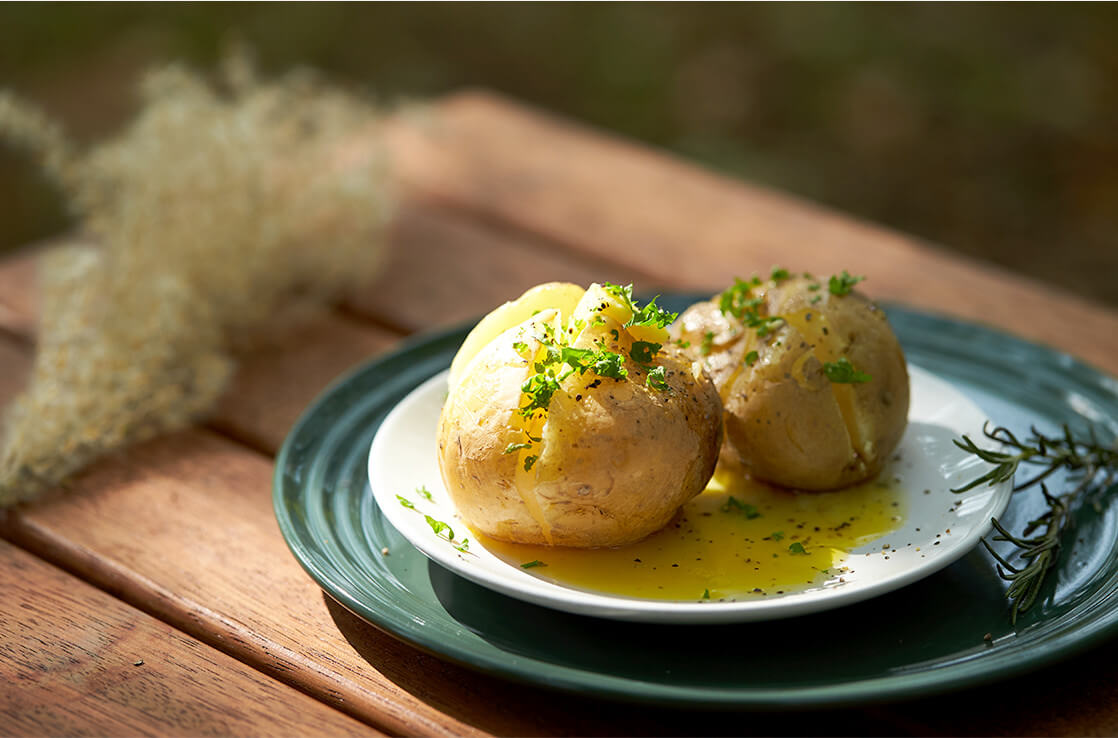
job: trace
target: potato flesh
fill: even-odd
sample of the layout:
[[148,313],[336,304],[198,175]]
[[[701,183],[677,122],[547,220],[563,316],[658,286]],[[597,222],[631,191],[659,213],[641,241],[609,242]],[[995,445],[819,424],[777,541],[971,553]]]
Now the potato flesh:
[[586,292],[582,287],[569,283],[552,282],[533,287],[516,300],[504,303],[484,317],[469,333],[452,361],[447,385],[454,388],[468,369],[469,363],[479,351],[508,329],[521,324],[538,312],[548,309],[557,309],[562,316],[569,316]]
[[[439,457],[444,480],[461,516],[473,528],[501,540],[585,547],[617,545],[638,540],[664,526],[682,504],[702,490],[713,470],[720,441],[720,408],[713,384],[683,356],[663,349],[653,362],[664,367],[669,393],[645,386],[645,371],[626,360],[629,376],[622,380],[575,373],[565,378],[543,417],[526,420],[516,411],[521,403],[520,385],[530,376],[541,345],[533,338],[543,320],[555,320],[561,311],[540,314],[501,333],[475,354],[451,391],[439,423]],[[569,314],[565,328],[572,347],[594,349],[598,342],[628,358],[635,337],[624,326],[632,312],[597,285],[593,284]],[[508,445],[527,441],[527,432],[541,441],[506,455]],[[641,336],[666,338],[666,332],[638,332]],[[530,345],[523,354],[511,347],[518,341]],[[539,455],[529,470],[524,469],[526,458]]]

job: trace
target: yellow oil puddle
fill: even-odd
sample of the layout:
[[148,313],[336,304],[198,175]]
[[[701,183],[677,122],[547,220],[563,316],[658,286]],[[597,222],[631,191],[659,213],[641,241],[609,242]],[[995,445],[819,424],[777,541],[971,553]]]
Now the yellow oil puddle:
[[636,544],[612,548],[581,549],[506,543],[478,534],[477,542],[511,565],[534,564],[524,570],[544,579],[585,590],[636,598],[675,601],[730,601],[773,596],[819,587],[841,579],[846,570],[844,563],[851,550],[893,532],[902,525],[904,514],[902,492],[893,481],[873,481],[831,492],[802,492],[776,488],[720,468],[705,491],[686,505],[666,528]]

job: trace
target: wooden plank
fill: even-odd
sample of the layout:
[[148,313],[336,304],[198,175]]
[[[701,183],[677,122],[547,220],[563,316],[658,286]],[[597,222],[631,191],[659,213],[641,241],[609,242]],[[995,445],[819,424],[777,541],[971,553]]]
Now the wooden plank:
[[457,720],[444,718],[396,683],[408,673],[393,673],[393,664],[415,659],[400,658],[402,648],[385,638],[385,664],[369,664],[351,649],[334,625],[318,588],[294,562],[276,528],[270,502],[271,460],[200,430],[168,436],[94,467],[64,497],[7,515],[2,534],[193,636],[368,723],[394,733],[466,736],[474,731]]
[[0,676],[0,722],[4,735],[240,735],[372,736],[382,734],[264,675],[0,540]]
[[905,236],[784,195],[710,173],[669,156],[533,112],[488,93],[470,92],[452,96],[437,106],[432,124],[400,124],[393,131],[393,151],[405,182],[418,193],[549,239],[568,248],[648,273],[670,285],[714,291],[729,283],[733,276],[768,270],[774,264],[826,274],[845,269],[870,277],[865,289],[875,297],[901,301],[924,309],[988,323],[1078,355],[1112,373],[1118,373],[1118,314],[1097,304],[991,266],[971,262]]
[[293,424],[319,393],[330,383],[359,364],[382,352],[399,339],[399,335],[335,314],[325,314],[275,335],[243,354],[235,374],[209,423],[211,427],[267,454],[277,451]]
[[573,256],[566,250],[534,238],[412,200],[404,201],[396,219],[384,271],[371,285],[351,298],[350,307],[357,313],[390,324],[406,332],[449,325],[481,315],[502,302],[517,297],[530,287],[546,281],[569,281],[584,285],[596,281],[637,282],[640,289],[654,290],[657,282],[641,270],[631,269],[588,255]]

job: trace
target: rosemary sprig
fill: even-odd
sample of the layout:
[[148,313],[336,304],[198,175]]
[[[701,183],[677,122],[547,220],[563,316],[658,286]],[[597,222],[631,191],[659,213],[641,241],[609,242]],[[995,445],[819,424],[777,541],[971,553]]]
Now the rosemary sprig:
[[[1015,624],[1018,614],[1029,609],[1038,597],[1047,574],[1057,560],[1063,534],[1075,524],[1071,513],[1080,497],[1090,490],[1103,493],[1109,489],[1118,474],[1118,443],[1108,446],[1100,442],[1093,427],[1089,429],[1087,439],[1077,438],[1065,423],[1061,435],[1045,435],[1033,426],[1027,439],[1021,440],[1005,427],[996,427],[991,431],[986,423],[982,429],[985,437],[1002,445],[1001,451],[981,448],[966,435],[954,442],[958,447],[993,465],[989,471],[952,492],[960,493],[984,484],[993,485],[1012,480],[1022,464],[1036,466],[1041,470],[1014,487],[1014,493],[1039,484],[1048,508],[1041,516],[1027,523],[1020,535],[1011,534],[996,518],[991,521],[997,533],[992,540],[1014,544],[1022,564],[1015,566],[996,551],[984,537],[981,542],[996,561],[999,575],[1010,584],[1006,594],[1011,603],[1011,622]],[[1051,494],[1044,481],[1059,470],[1068,471],[1071,487],[1060,494]]]

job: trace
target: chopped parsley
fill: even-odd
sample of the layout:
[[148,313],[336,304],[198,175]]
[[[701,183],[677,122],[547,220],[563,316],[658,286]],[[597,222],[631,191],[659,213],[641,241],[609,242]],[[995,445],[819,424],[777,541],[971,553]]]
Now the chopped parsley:
[[747,282],[735,277],[734,284],[719,295],[719,309],[725,315],[731,315],[740,319],[744,317],[747,311],[754,311],[763,301],[759,298],[753,298],[749,296],[753,285],[760,284],[759,280],[752,282]]
[[[425,521],[430,527],[435,535],[451,543],[458,550],[462,552],[469,552],[469,540],[465,539],[459,543],[454,540],[455,534],[451,526],[447,523],[437,519],[428,514],[424,514]],[[408,509],[420,512],[410,500],[397,493],[396,497],[402,506]],[[416,492],[422,495],[429,501],[433,501],[431,494],[424,485],[416,488]],[[387,554],[389,549],[385,548],[382,553]]]
[[714,333],[711,331],[707,331],[704,335],[700,347],[700,353],[705,356],[710,354],[713,346]]
[[551,355],[552,348],[549,346],[549,357],[554,365],[566,364],[581,375],[589,369],[600,376],[618,379],[624,378],[628,374],[623,365],[623,358],[620,354],[601,347],[597,349],[585,349],[565,346],[558,349],[556,357]]
[[849,294],[857,283],[865,279],[865,277],[859,276],[858,277],[852,276],[845,270],[839,275],[831,275],[829,282],[829,293],[840,296]]
[[[540,411],[546,412],[555,393],[561,389],[561,383],[574,373],[581,375],[590,372],[600,377],[622,380],[629,375],[623,354],[608,349],[604,340],[598,339],[594,348],[579,348],[568,345],[566,335],[557,336],[551,323],[540,326],[543,334],[535,337],[543,349],[543,354],[533,364],[534,373],[521,384],[521,392],[525,396],[517,412],[528,419]],[[620,286],[606,282],[602,288],[630,310],[632,316],[625,326],[639,325],[663,328],[676,319],[677,315],[657,307],[655,298],[642,308],[632,299],[632,285]],[[656,372],[651,363],[663,344],[636,340],[629,349],[629,356],[635,364],[649,372],[646,384],[657,389],[668,389],[663,370]],[[509,444],[504,453],[510,453],[528,447],[528,444]],[[601,325],[607,321],[600,313],[590,320],[590,326]],[[514,346],[522,355],[529,345],[518,341]],[[525,469],[530,469],[537,457],[533,456],[524,459]],[[610,333],[615,341],[620,339],[620,332],[611,328]],[[575,327],[581,328],[580,321],[576,321]],[[604,301],[601,310],[608,306]]]
[[522,564],[520,566],[525,569],[540,567],[546,567],[547,565],[543,562],[537,559],[537,560],[530,561]]
[[643,368],[647,368],[656,354],[662,347],[663,344],[643,341],[634,341],[630,349],[630,358],[637,364]]
[[781,541],[784,537],[784,531],[776,531],[770,534],[771,539],[775,541]]
[[709,589],[704,589],[704,592],[702,598],[704,600],[709,600],[710,598],[710,593]]
[[523,467],[525,471],[530,471],[533,466],[538,459],[538,455],[531,455],[524,458]]
[[531,442],[527,442],[523,443],[510,443],[506,448],[502,454],[510,454],[522,449],[526,449],[531,447]]
[[756,350],[751,350],[744,356],[744,361],[747,366],[752,366],[758,361],[759,355]]
[[416,488],[416,492],[429,501],[433,501],[432,495],[425,485],[422,485]]
[[670,391],[670,387],[666,379],[664,366],[658,366],[649,371],[646,380],[646,385],[658,391],[663,392]]
[[748,313],[746,317],[746,322],[749,327],[755,328],[758,337],[764,338],[777,327],[776,326],[784,320],[781,316],[771,316],[761,317],[754,313]]
[[455,536],[453,529],[446,523],[436,519],[429,515],[424,515],[425,519],[427,523],[432,529],[437,536],[442,537],[449,541],[453,540]]
[[807,553],[804,547],[799,541],[791,543],[788,548],[789,552],[795,555],[806,555]]
[[653,297],[643,308],[634,300],[632,294],[632,284],[621,286],[606,282],[602,286],[605,291],[616,299],[631,312],[631,317],[625,326],[649,326],[663,329],[678,317],[678,313],[667,311],[656,305],[658,295]]
[[872,380],[871,375],[860,371],[845,357],[842,357],[835,362],[824,362],[823,369],[825,375],[832,383],[843,384],[850,384],[865,383]]
[[559,389],[559,383],[555,376],[543,373],[541,364],[537,364],[537,373],[528,378],[521,386],[521,390],[528,400],[527,404],[519,408],[519,413],[524,417],[529,417],[537,410],[546,410],[554,393]]
[[754,519],[762,516],[755,506],[749,503],[743,502],[733,496],[729,496],[727,502],[721,506],[720,511],[730,513],[741,513],[748,519]]
[[785,269],[778,267],[773,267],[770,277],[776,284],[790,278],[790,273]]
[[650,300],[645,306],[638,311],[634,313],[634,317],[625,325],[649,326],[664,329],[678,317],[678,313],[668,311],[663,309],[656,305],[657,295]]
[[513,349],[519,354],[523,355],[529,348],[528,344],[522,341],[517,341],[512,344]]

